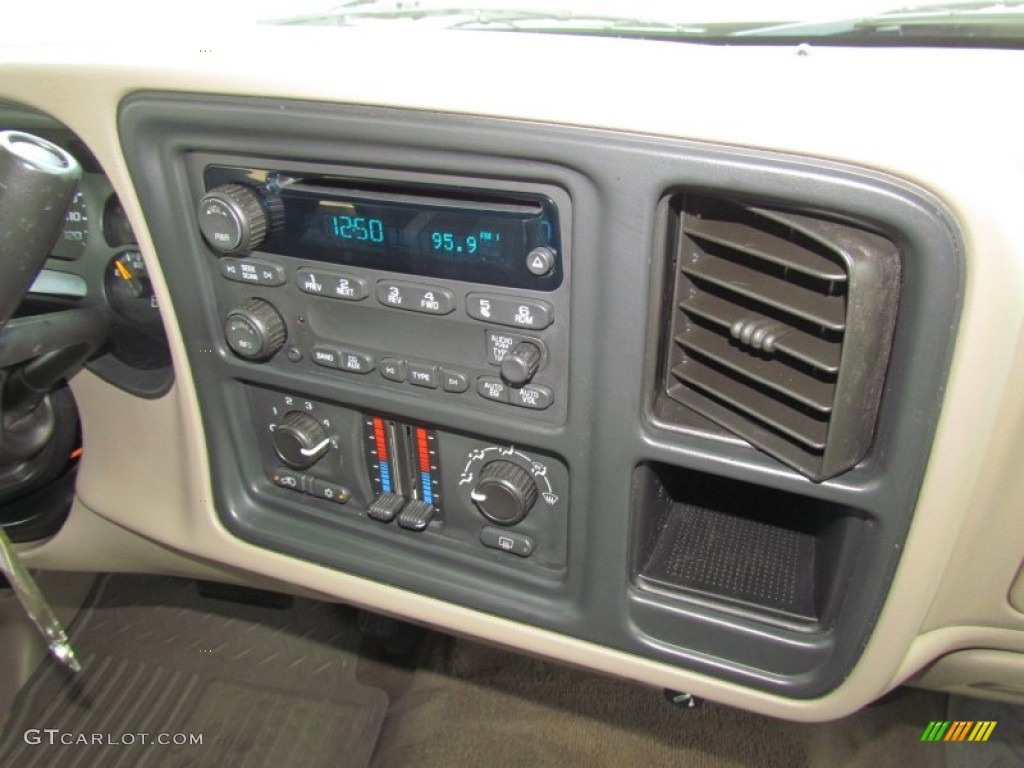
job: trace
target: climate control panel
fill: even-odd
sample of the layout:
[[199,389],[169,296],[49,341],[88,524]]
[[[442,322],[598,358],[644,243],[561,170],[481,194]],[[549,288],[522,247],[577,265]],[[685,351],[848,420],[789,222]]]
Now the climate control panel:
[[355,525],[396,538],[410,536],[448,550],[454,547],[479,557],[518,567],[537,567],[558,573],[565,567],[569,480],[567,467],[560,458],[526,447],[500,444],[402,418],[364,412],[334,403],[252,385],[243,385],[256,429],[261,476],[251,483],[276,500],[294,508],[294,514],[306,516],[325,525]]

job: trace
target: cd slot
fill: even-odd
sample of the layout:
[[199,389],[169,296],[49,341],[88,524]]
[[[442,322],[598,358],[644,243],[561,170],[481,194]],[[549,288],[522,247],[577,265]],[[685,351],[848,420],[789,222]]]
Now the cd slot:
[[303,196],[329,203],[343,204],[347,201],[421,206],[439,209],[466,210],[504,214],[538,216],[544,211],[538,202],[527,199],[514,199],[506,197],[490,197],[484,193],[474,193],[472,197],[460,192],[431,189],[429,194],[416,192],[399,187],[375,187],[363,184],[356,185],[349,181],[322,179],[311,180],[305,179],[281,187],[282,197]]

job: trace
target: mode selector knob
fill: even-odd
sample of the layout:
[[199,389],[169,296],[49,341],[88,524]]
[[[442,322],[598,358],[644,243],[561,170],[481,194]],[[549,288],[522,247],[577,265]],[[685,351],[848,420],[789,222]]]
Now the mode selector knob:
[[258,247],[271,232],[279,227],[283,219],[283,205],[277,196],[261,193],[249,186],[234,183],[218,186],[206,193],[200,200],[198,207],[199,228],[203,236],[212,248],[223,256],[252,250]]
[[507,461],[500,460],[489,463],[482,469],[480,479],[475,487],[471,492],[470,497],[484,516],[496,524],[507,526],[516,524],[526,517],[538,498],[538,488],[529,473],[517,464]]
[[259,361],[272,357],[283,345],[287,337],[287,329],[284,319],[270,302],[255,297],[249,299],[240,306],[229,313],[225,322],[225,338],[231,349],[239,356],[248,360]]
[[286,414],[280,423],[275,426],[272,433],[272,441],[275,452],[284,463],[296,469],[306,469],[314,464],[325,455],[330,446],[330,437],[321,423],[311,416],[300,411],[291,411]]
[[543,356],[537,345],[527,341],[520,341],[506,354],[501,363],[500,372],[505,381],[512,385],[522,385],[527,383],[533,378],[539,367]]

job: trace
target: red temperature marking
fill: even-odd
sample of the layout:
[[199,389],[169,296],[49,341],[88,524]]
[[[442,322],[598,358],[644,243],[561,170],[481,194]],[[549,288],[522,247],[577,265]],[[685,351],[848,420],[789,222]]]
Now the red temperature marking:
[[418,449],[420,468],[422,472],[429,473],[430,469],[430,463],[427,436],[426,430],[422,428],[417,428],[417,437]]
[[376,417],[373,419],[374,431],[377,447],[377,452],[379,461],[384,462],[388,461],[387,446],[387,442],[385,437],[384,424],[383,419]]

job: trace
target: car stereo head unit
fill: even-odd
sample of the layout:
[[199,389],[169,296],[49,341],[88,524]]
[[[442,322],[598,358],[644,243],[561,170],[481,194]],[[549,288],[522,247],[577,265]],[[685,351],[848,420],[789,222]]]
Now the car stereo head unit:
[[540,291],[554,291],[562,282],[558,215],[554,203],[543,195],[520,193],[498,193],[434,187],[430,189],[330,176],[297,177],[280,171],[222,166],[207,166],[204,181],[208,192],[200,205],[200,224],[208,241],[224,255],[256,248],[263,252],[340,266],[349,266]]

